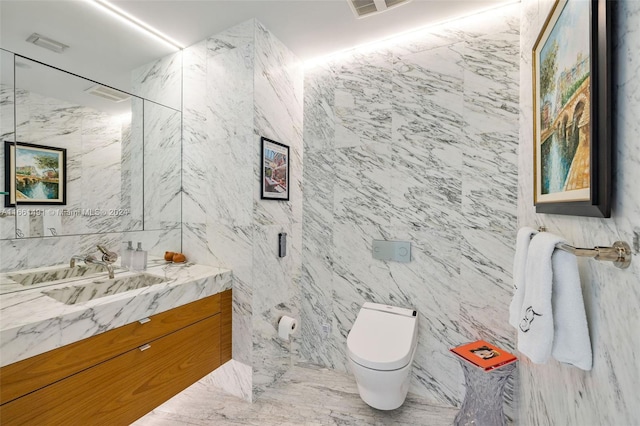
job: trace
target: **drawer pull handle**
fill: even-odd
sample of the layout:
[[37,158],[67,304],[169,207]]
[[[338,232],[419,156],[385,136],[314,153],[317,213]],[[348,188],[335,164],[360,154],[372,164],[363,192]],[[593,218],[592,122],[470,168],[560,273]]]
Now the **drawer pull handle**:
[[146,317],[142,319],[141,318],[138,322],[141,324],[144,324],[150,322],[151,320],[150,318]]
[[139,348],[139,349],[141,352],[146,350],[152,347],[151,346],[150,344],[146,344],[140,347]]

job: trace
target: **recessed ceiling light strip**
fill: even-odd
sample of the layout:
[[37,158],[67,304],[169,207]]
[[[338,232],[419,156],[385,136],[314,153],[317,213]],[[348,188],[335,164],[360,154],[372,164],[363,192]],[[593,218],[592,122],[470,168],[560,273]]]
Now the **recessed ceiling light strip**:
[[185,46],[163,33],[113,4],[106,0],[85,0],[88,2],[117,18],[151,35],[171,48],[179,50],[184,49]]
[[478,10],[476,10],[468,14],[436,22],[388,36],[383,38],[344,49],[315,58],[308,60],[304,62],[304,68],[310,68],[356,51],[364,51],[369,49],[378,48],[386,42],[398,41],[401,37],[412,36],[416,33],[441,25],[454,21],[466,18],[506,6],[511,4],[520,3],[521,0],[507,0],[502,3]]

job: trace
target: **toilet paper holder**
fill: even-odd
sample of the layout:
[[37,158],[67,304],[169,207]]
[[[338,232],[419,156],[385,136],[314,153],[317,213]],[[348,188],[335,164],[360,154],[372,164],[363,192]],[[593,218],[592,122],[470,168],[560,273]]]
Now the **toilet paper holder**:
[[284,315],[278,319],[278,336],[282,339],[288,341],[291,334],[293,334],[297,329],[297,322],[294,318]]

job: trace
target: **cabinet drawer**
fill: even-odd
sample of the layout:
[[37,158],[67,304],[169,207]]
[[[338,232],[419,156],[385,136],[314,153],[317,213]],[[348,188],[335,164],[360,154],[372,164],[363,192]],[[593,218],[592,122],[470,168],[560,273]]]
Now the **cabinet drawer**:
[[6,366],[0,369],[0,403],[2,404],[112,358],[134,348],[220,312],[220,293],[149,317],[150,321],[142,323],[138,321],[65,346]]
[[212,371],[220,365],[220,315],[216,315],[154,341],[140,348],[135,349],[23,397],[0,406],[0,423],[4,426],[23,424],[52,425],[127,425],[145,414]]

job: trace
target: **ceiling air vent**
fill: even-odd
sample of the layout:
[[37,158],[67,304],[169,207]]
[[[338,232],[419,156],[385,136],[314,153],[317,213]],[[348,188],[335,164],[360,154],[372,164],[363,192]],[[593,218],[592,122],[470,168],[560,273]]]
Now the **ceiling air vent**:
[[101,85],[96,85],[84,91],[87,93],[107,99],[114,102],[121,102],[126,100],[130,98],[131,96],[123,92]]
[[385,11],[391,8],[399,6],[410,2],[412,0],[347,0],[357,18],[361,18]]
[[47,49],[57,53],[61,53],[69,47],[69,46],[47,37],[45,37],[37,33],[32,33],[26,40],[26,41]]

